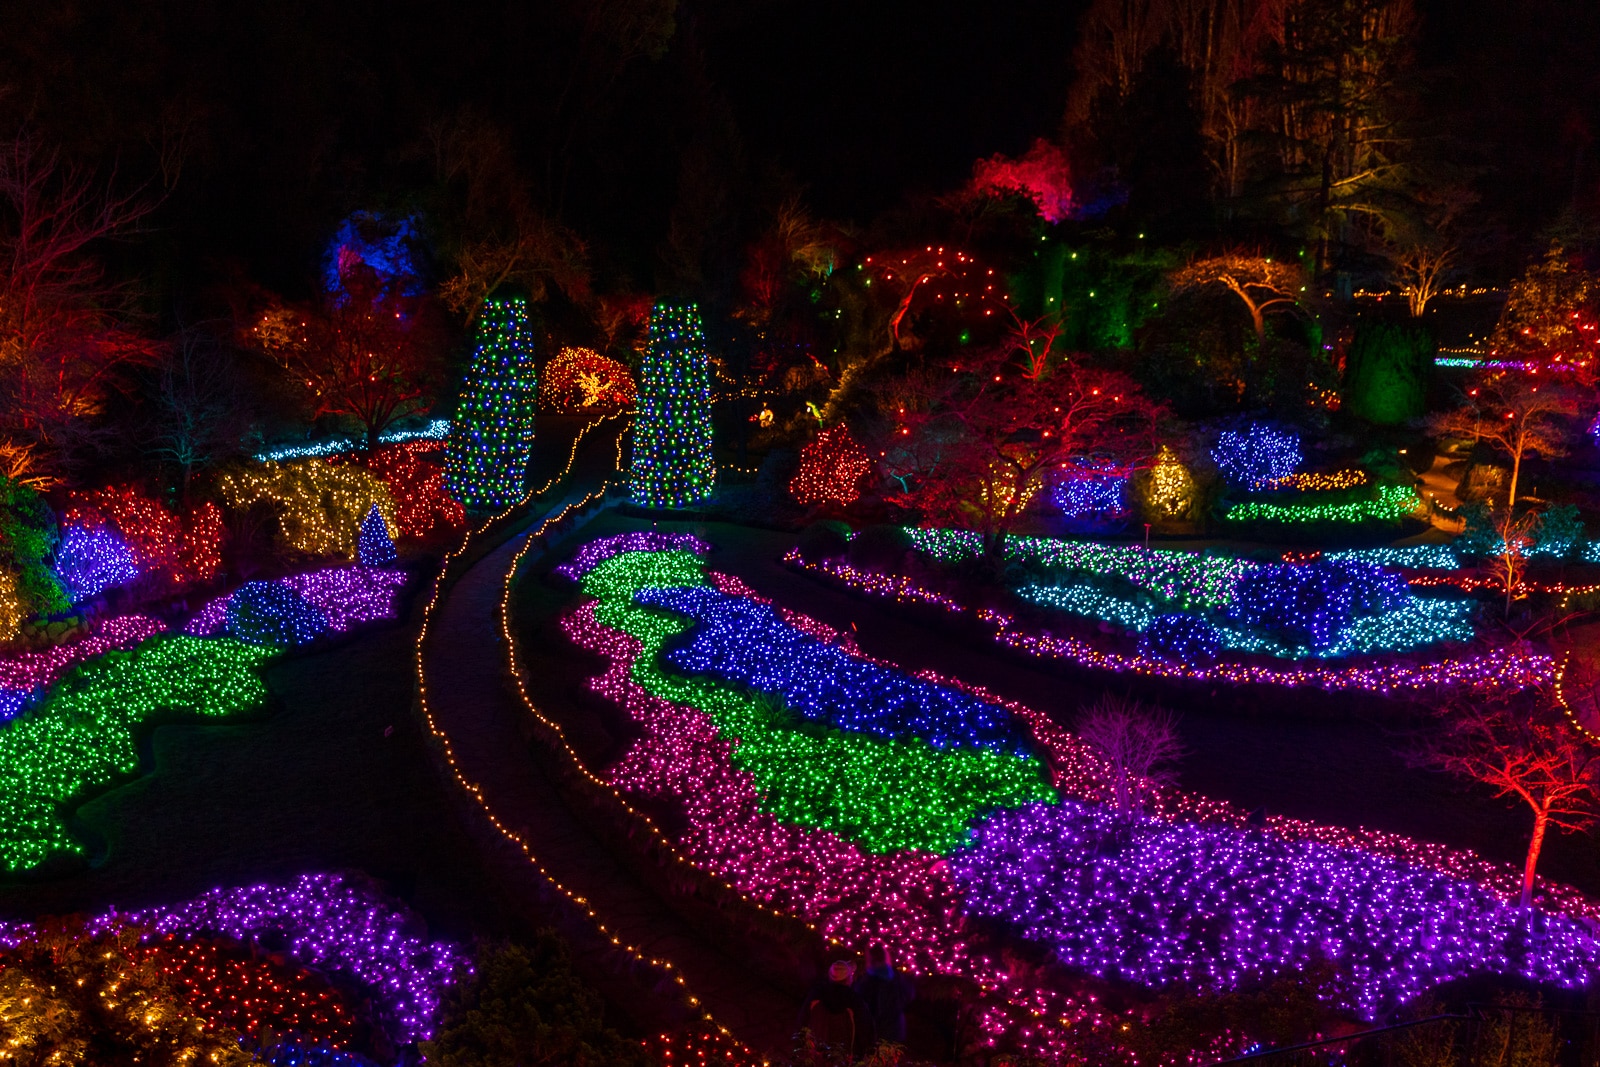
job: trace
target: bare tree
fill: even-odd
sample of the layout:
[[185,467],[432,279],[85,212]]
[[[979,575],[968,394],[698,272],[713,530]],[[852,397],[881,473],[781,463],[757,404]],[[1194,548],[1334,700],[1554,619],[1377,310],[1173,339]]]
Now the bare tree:
[[120,326],[118,310],[127,294],[107,279],[91,252],[96,243],[134,230],[157,204],[141,190],[119,192],[115,172],[107,180],[61,161],[58,151],[44,148],[34,136],[22,131],[0,144],[0,368],[14,434],[58,448],[75,423],[101,409],[114,370],[125,363],[149,360],[155,347]]
[[1511,458],[1512,468],[1506,505],[1508,511],[1516,505],[1521,466],[1525,457],[1534,453],[1548,458],[1563,456],[1567,451],[1560,421],[1577,413],[1576,398],[1567,389],[1538,377],[1501,373],[1466,393],[1459,408],[1432,416],[1429,421],[1434,434],[1461,436],[1495,445]]
[[152,417],[146,428],[146,448],[151,454],[179,468],[182,499],[186,504],[194,471],[212,462],[237,442],[244,428],[244,395],[235,363],[214,334],[201,327],[184,328],[168,343],[150,379],[153,392]]
[[1400,250],[1394,260],[1394,277],[1406,297],[1409,313],[1414,318],[1420,318],[1425,312],[1429,303],[1443,291],[1445,281],[1452,271],[1457,249],[1451,244],[1443,239],[1432,241],[1418,241]]
[[1587,741],[1561,711],[1552,692],[1539,687],[1516,690],[1498,687],[1458,688],[1436,708],[1434,723],[1419,739],[1411,754],[1414,762],[1492,786],[1498,797],[1516,798],[1531,811],[1534,821],[1524,866],[1520,904],[1529,907],[1542,845],[1551,826],[1566,833],[1588,830],[1600,814],[1600,748]]
[[1103,762],[1108,773],[1112,806],[1125,817],[1132,818],[1142,810],[1148,794],[1155,788],[1172,784],[1176,779],[1174,764],[1184,754],[1173,714],[1158,708],[1147,709],[1137,700],[1105,694],[1094,704],[1081,710],[1077,725],[1078,734]]
[[1266,311],[1275,307],[1298,307],[1306,285],[1304,276],[1298,267],[1263,256],[1237,252],[1197,260],[1174,274],[1170,280],[1175,291],[1181,291],[1219,285],[1232,293],[1241,301],[1250,315],[1258,343],[1264,340]]

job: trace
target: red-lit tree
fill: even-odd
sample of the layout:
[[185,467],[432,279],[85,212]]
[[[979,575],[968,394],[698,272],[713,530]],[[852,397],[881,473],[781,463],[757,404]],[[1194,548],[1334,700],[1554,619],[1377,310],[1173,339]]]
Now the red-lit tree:
[[931,520],[980,530],[988,553],[999,557],[1005,539],[1052,470],[1100,471],[1107,462],[1130,471],[1148,462],[1155,451],[1160,407],[1143,396],[1130,377],[1070,358],[1046,373],[1031,377],[1016,365],[1011,348],[1003,345],[984,351],[943,380],[930,376],[919,380],[932,394],[911,399],[889,439],[906,438],[902,453],[928,458],[930,468],[917,472],[913,500]]
[[350,418],[363,429],[369,450],[377,446],[379,434],[393,422],[428,408],[444,371],[444,343],[436,311],[426,297],[409,293],[405,279],[384,279],[364,263],[341,268],[342,292],[321,307],[274,307],[258,318],[251,339],[283,365],[293,379],[302,384],[314,417],[328,415]]
[[861,497],[861,483],[872,471],[874,464],[866,452],[854,439],[847,426],[842,423],[819,432],[817,437],[803,447],[799,469],[789,484],[790,492],[800,504],[808,506],[820,504],[849,505]]
[[1550,828],[1570,833],[1590,828],[1600,814],[1600,749],[1581,736],[1556,703],[1553,694],[1537,687],[1519,690],[1464,688],[1438,706],[1434,726],[1421,739],[1412,754],[1416,762],[1493,787],[1499,797],[1515,798],[1530,809],[1534,822],[1524,866],[1520,904],[1529,907],[1542,845]]
[[103,411],[116,372],[127,364],[151,361],[158,347],[128,329],[119,311],[129,294],[107,279],[92,252],[104,240],[135,229],[156,204],[141,191],[121,192],[114,183],[66,163],[32,137],[23,133],[0,143],[0,385],[6,397],[0,405],[0,422],[17,444],[43,444],[47,452],[59,454],[87,431],[87,420]]
[[1069,165],[1063,148],[1039,138],[1026,154],[1014,160],[998,155],[976,162],[970,190],[975,194],[985,196],[1015,195],[1030,201],[1043,219],[1051,224],[1065,221],[1070,215],[1073,204]]

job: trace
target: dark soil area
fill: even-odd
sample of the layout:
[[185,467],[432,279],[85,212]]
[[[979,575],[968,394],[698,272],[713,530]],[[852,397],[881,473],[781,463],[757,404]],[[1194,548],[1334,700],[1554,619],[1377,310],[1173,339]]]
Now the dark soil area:
[[[1486,790],[1408,766],[1397,752],[1402,705],[1261,686],[1242,694],[1224,687],[1214,691],[1168,690],[1161,699],[1181,715],[1180,727],[1189,751],[1180,769],[1183,787],[1244,806],[1332,824],[1373,828],[1474,850],[1489,859],[1521,864],[1531,820]],[[1129,680],[1063,669],[1001,651],[985,639],[924,620],[900,606],[860,597],[784,567],[779,561],[795,539],[784,533],[719,523],[659,522],[657,528],[694,531],[714,544],[711,567],[736,575],[763,595],[839,628],[855,627],[862,650],[914,670],[931,669],[1034,706],[1069,725],[1079,709],[1107,690],[1127,692]],[[578,601],[573,586],[545,575],[581,543],[608,534],[651,527],[651,521],[607,512],[559,545],[518,585],[518,608],[530,676],[545,710],[566,724],[587,757],[608,758],[626,744],[628,725],[582,687],[599,662],[573,649],[554,627],[549,614]],[[1547,838],[1540,873],[1600,896],[1600,852],[1586,835]]]

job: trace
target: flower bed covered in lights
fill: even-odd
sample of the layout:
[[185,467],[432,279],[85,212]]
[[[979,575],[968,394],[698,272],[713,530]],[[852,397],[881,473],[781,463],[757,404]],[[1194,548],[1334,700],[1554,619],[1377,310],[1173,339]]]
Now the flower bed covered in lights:
[[[113,911],[81,922],[76,930],[20,924],[0,924],[0,963],[41,936],[67,936],[85,940],[115,938],[105,946],[134,963],[150,963],[160,970],[181,1002],[210,1029],[225,1028],[258,1042],[271,1032],[297,1035],[279,1047],[304,1052],[315,1048],[349,1058],[319,1062],[364,1063],[362,1031],[377,1031],[392,1048],[430,1038],[445,990],[471,973],[470,960],[453,944],[423,937],[421,919],[362,879],[338,874],[307,874],[285,885],[262,885],[213,890],[190,901],[128,913]],[[118,935],[132,931],[134,941]]]
[[[1222,991],[1326,958],[1343,971],[1339,1007],[1368,1018],[1450,978],[1489,972],[1582,987],[1600,972],[1600,950],[1573,913],[1600,917],[1600,907],[1554,886],[1534,914],[1514,908],[1519,870],[1403,838],[1275,818],[1253,830],[1246,813],[1221,802],[1164,788],[1122,849],[1105,847],[1107,778],[1087,748],[1040,713],[933,675],[914,677],[858,653],[846,635],[762,600],[736,580],[706,571],[705,545],[676,535],[630,534],[589,544],[562,570],[588,594],[562,621],[568,636],[608,664],[590,687],[622,707],[642,733],[604,776],[624,793],[673,801],[685,817],[675,840],[685,857],[763,903],[776,906],[851,944],[886,940],[912,973],[964,975],[982,986],[976,1016],[987,1033],[1043,1056],[1061,1051],[1067,1030],[1116,1026],[1118,1020],[1088,998],[1006,967],[1002,949],[964,924],[968,915],[1048,946],[1064,969],[1158,987],[1180,982]],[[992,775],[981,789],[940,769],[957,758]]]
[[[1006,561],[1022,566],[1034,576],[1014,589],[1019,600],[1081,618],[1110,623],[1134,634],[1148,634],[1159,622],[1164,632],[1173,632],[1176,616],[1188,616],[1184,629],[1197,637],[1201,629],[1211,632],[1203,644],[1243,655],[1258,654],[1281,658],[1337,658],[1351,655],[1393,652],[1474,637],[1472,601],[1459,596],[1420,595],[1407,589],[1403,578],[1350,554],[1331,554],[1323,560],[1271,566],[1221,555],[1030,537],[1011,537],[1005,544]],[[915,548],[946,566],[977,557],[983,550],[981,538],[969,532],[907,528]]]

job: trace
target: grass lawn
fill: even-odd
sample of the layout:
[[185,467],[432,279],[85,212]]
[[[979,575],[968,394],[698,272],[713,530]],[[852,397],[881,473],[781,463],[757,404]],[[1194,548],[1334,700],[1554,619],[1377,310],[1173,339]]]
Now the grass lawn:
[[[1181,716],[1180,728],[1189,751],[1181,766],[1182,786],[1251,808],[1343,825],[1360,825],[1476,850],[1487,858],[1521,864],[1532,818],[1482,789],[1409,767],[1396,755],[1390,726],[1371,713],[1339,712],[1342,703],[1319,700],[1314,711],[1292,690],[1275,690],[1264,711],[1237,699],[1225,688],[1167,701]],[[862,650],[914,669],[933,669],[1040,708],[1065,724],[1107,688],[1120,691],[1127,683],[1102,675],[1058,673],[1021,658],[1002,654],[985,640],[969,640],[922,623],[884,602],[858,598],[786,569],[777,561],[794,542],[790,534],[719,523],[658,523],[658,528],[695,532],[716,545],[709,566],[738,576],[760,593],[836,627],[856,626]],[[596,665],[563,644],[549,616],[577,600],[571,584],[543,579],[552,563],[542,561],[519,587],[517,603],[536,700],[567,725],[573,740],[591,758],[607,758],[627,743],[628,725],[581,689]],[[1553,836],[1546,840],[1540,873],[1600,896],[1600,852],[1588,836]],[[651,522],[607,512],[554,548],[554,563],[588,539],[651,526]]]

